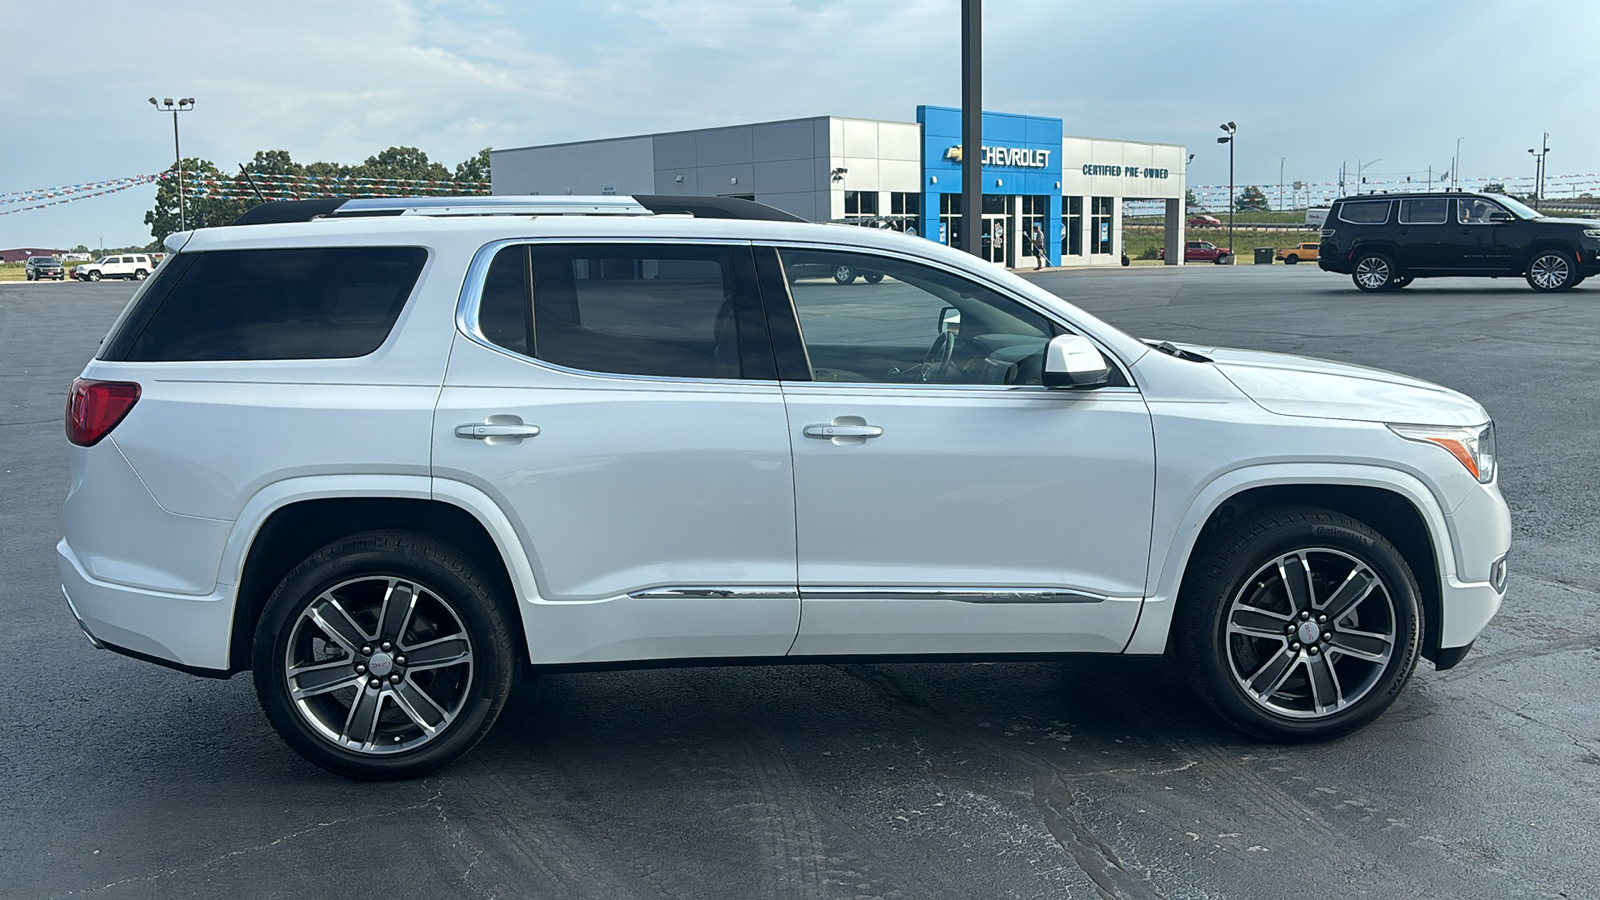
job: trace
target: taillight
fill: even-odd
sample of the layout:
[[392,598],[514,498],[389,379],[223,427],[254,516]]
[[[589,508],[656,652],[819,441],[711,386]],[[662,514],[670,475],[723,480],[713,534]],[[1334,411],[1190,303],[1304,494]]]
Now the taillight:
[[77,446],[89,447],[95,445],[114,429],[126,416],[140,397],[141,389],[138,383],[101,381],[78,378],[72,384],[66,416],[66,431],[69,441]]

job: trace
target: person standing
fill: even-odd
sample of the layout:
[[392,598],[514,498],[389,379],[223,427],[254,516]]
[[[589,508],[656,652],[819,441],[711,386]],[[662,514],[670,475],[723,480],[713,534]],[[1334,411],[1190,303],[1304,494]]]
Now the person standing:
[[1040,225],[1034,224],[1030,238],[1032,245],[1032,250],[1036,263],[1036,271],[1040,270],[1045,267],[1046,254],[1045,249],[1045,239]]

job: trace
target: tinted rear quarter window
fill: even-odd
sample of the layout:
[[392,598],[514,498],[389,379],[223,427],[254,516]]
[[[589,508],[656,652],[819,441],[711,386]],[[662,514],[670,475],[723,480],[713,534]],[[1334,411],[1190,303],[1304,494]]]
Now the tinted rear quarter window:
[[1384,224],[1388,219],[1390,203],[1387,199],[1379,201],[1347,201],[1341,206],[1338,217],[1342,221],[1353,224]]
[[1445,224],[1447,217],[1448,198],[1416,198],[1402,200],[1400,204],[1399,220],[1400,224]]
[[145,293],[107,344],[103,359],[132,361],[197,361],[353,358],[371,353],[385,341],[418,279],[428,251],[414,247],[344,247],[215,251],[181,255],[158,269],[160,283]]

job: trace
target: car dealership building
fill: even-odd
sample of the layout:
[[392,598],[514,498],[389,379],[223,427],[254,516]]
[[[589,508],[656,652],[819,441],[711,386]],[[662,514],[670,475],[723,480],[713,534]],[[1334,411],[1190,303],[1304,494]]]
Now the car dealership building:
[[[773,206],[808,219],[887,227],[955,245],[966,220],[962,207],[961,116],[959,109],[919,105],[914,123],[829,116],[491,151],[492,186],[495,194],[675,194],[745,198]],[[1166,261],[1176,265],[1183,259],[1186,152],[1183,146],[1067,136],[1060,118],[983,113],[983,206],[980,223],[984,253],[991,261],[1017,267],[1030,265],[1033,227],[1041,228],[1052,265],[1117,264],[1122,254],[1122,200],[1164,200]]]

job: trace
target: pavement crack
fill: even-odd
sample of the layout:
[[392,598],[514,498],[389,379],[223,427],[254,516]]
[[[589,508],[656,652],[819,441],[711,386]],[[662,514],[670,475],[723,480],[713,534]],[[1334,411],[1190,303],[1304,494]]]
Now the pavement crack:
[[869,665],[838,665],[833,668],[864,683],[885,698],[898,704],[908,714],[940,729],[982,747],[1022,768],[1032,780],[1032,801],[1043,817],[1046,829],[1095,886],[1102,900],[1166,900],[1166,896],[1151,883],[1147,875],[1140,875],[1125,865],[1110,846],[1100,839],[1076,816],[1074,796],[1063,772],[1041,753],[1014,747],[976,728],[965,726],[934,710],[925,700],[908,689],[891,675]]
[[194,864],[118,880],[98,887],[72,891],[54,896],[59,897],[83,896],[98,893],[128,884],[153,883],[185,872],[211,869],[235,858],[270,850],[309,834],[320,832],[325,829],[394,816],[429,807],[441,794],[437,793],[421,801],[381,812],[314,823],[290,832],[268,842],[231,851]]

